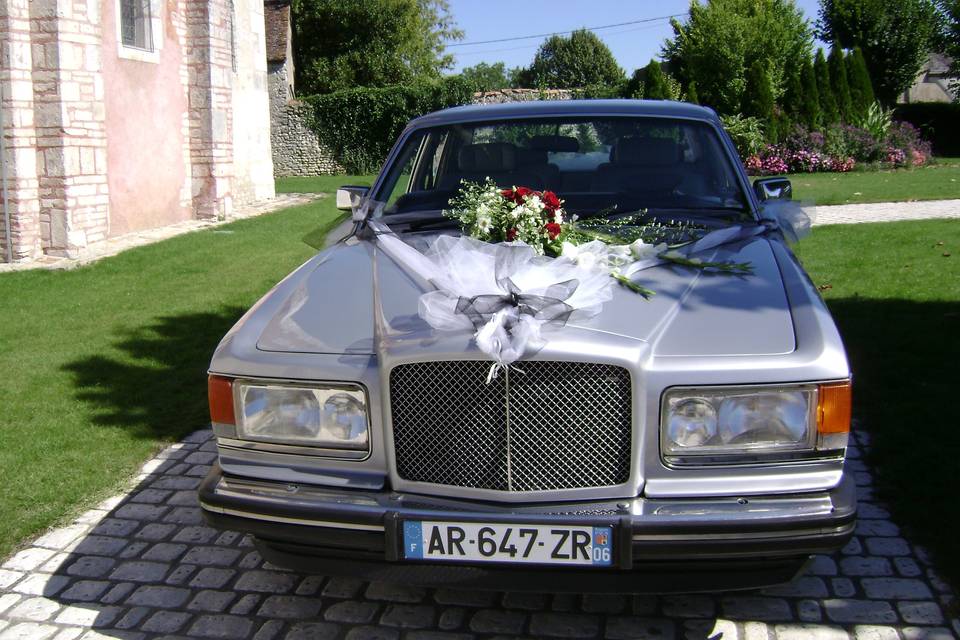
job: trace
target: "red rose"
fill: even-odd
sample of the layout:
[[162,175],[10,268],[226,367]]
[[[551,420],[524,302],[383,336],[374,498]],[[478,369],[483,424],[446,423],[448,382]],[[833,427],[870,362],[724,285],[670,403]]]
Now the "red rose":
[[544,191],[541,197],[541,199],[544,203],[547,209],[551,211],[555,211],[556,209],[560,208],[561,204],[559,199],[554,192],[548,191]]
[[514,201],[514,193],[513,189],[505,189],[500,191],[501,196],[506,199],[510,201]]
[[518,233],[516,228],[511,228],[507,230],[506,237],[507,241],[514,241],[516,238]]
[[520,186],[522,187],[516,187],[515,192],[515,202],[518,204],[522,204],[525,198],[533,195],[537,195],[537,192],[529,188]]
[[545,224],[544,228],[548,235],[550,240],[554,240],[562,233],[562,228],[560,224],[553,222]]

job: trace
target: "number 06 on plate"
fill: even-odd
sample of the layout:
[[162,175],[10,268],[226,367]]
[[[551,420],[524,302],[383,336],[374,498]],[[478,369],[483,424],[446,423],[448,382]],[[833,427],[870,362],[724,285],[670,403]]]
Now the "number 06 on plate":
[[403,521],[403,558],[407,560],[516,563],[555,565],[582,565],[604,567],[612,566],[613,553],[612,528],[607,526],[550,525],[421,521]]

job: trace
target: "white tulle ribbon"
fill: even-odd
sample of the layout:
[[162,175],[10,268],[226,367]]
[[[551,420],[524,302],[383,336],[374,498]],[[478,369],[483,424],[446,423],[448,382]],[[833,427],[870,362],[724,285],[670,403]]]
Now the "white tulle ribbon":
[[598,240],[576,246],[565,242],[560,258],[538,256],[531,247],[523,243],[487,243],[468,237],[438,236],[423,253],[405,243],[380,221],[369,221],[379,247],[400,265],[435,288],[419,297],[419,316],[437,331],[472,331],[477,348],[494,361],[488,376],[488,383],[504,368],[545,345],[544,328],[564,326],[570,320],[583,321],[599,314],[604,303],[612,298],[612,288],[618,284],[610,275],[630,278],[640,271],[673,262],[671,256],[689,259],[696,254],[764,233],[770,229],[756,224],[732,226],[708,233],[693,243],[671,250],[665,244],[651,245],[638,241],[630,245],[609,245]]

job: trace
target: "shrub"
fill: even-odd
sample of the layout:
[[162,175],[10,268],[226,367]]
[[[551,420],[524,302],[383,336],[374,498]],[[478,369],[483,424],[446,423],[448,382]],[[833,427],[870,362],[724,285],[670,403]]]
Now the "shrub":
[[887,135],[892,124],[893,110],[885,109],[879,102],[875,102],[868,107],[866,114],[855,123],[869,132],[878,141],[883,140]]
[[875,103],[875,98],[871,81],[862,52],[859,47],[855,47],[853,51],[846,57],[848,81],[850,92],[854,119],[865,116],[871,104]]
[[762,124],[757,118],[745,117],[739,115],[721,116],[722,124],[734,143],[741,157],[746,158],[760,152],[764,145],[764,130]]
[[818,127],[822,120],[819,93],[817,83],[816,74],[812,64],[809,60],[806,60],[802,66],[800,75],[802,91],[802,102],[800,106],[800,112],[801,118],[804,124],[810,127]]
[[831,84],[837,103],[839,115],[844,122],[851,122],[854,112],[844,56],[842,51],[835,43],[829,55],[828,65]]
[[336,160],[350,172],[358,174],[376,172],[380,167],[394,142],[410,119],[429,112],[448,107],[471,103],[473,90],[469,83],[457,76],[440,81],[374,88],[350,89],[302,99],[313,109],[312,127],[322,143],[332,150]]
[[[885,142],[889,149],[894,149],[902,153],[903,157],[902,163],[899,161],[894,163],[912,166],[918,166],[926,163],[932,154],[930,143],[922,139],[920,131],[909,122],[894,122],[890,127]],[[901,154],[897,154],[898,160]]]
[[829,69],[822,49],[819,49],[815,58],[814,67],[819,98],[819,102],[822,124],[831,124],[839,121],[840,117],[830,78]]
[[916,103],[912,104],[899,105],[895,111],[895,117],[899,120],[909,122],[923,133],[926,139],[932,141],[933,151],[939,155],[956,156],[960,155],[960,126],[956,126],[960,119],[960,104],[954,103]]

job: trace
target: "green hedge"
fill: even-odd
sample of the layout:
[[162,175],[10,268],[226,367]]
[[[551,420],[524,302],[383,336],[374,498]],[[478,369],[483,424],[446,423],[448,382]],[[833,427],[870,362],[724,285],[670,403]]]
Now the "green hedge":
[[332,150],[337,161],[351,173],[358,174],[377,173],[394,142],[410,119],[439,109],[471,103],[473,87],[461,78],[455,77],[439,81],[377,88],[358,88],[303,98],[303,102],[312,107],[313,115],[309,124],[316,132],[321,142]]
[[912,103],[898,106],[895,110],[894,119],[910,122],[920,130],[924,138],[932,142],[934,154],[944,156],[960,156],[960,104],[952,103]]

